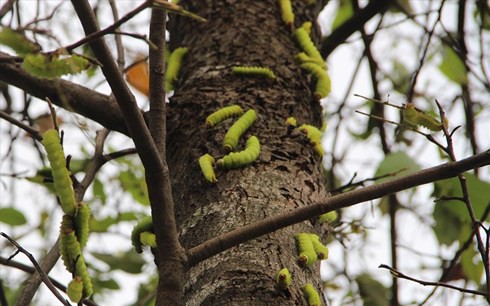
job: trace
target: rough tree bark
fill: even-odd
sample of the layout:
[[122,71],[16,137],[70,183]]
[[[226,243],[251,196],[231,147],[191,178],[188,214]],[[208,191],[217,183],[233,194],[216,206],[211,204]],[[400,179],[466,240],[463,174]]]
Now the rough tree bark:
[[[199,1],[181,1],[183,7],[208,19],[208,23],[198,23],[182,17],[171,16],[169,30],[171,34],[170,48],[185,46],[190,50],[184,62],[179,84],[169,106],[168,161],[173,182],[174,199],[182,243],[188,249],[213,237],[254,221],[325,199],[328,195],[324,185],[321,160],[303,138],[289,135],[284,121],[292,115],[300,122],[321,126],[321,107],[312,94],[312,80],[299,66],[293,57],[301,51],[296,44],[290,28],[283,23],[277,1]],[[221,304],[260,305],[297,305],[305,302],[299,286],[312,281],[320,291],[318,264],[310,269],[302,269],[297,265],[294,234],[301,231],[317,232],[310,221],[246,243],[211,258],[190,269],[184,295],[187,305],[217,305]],[[254,108],[259,117],[243,139],[256,134],[260,140],[262,149],[259,160],[252,165],[241,169],[218,172],[218,184],[212,185],[204,181],[196,160],[205,153],[218,157],[223,155],[221,141],[230,123],[221,124],[214,128],[204,128],[205,117],[218,108],[236,103],[245,109]],[[277,76],[276,80],[235,76],[230,73],[233,65],[269,66]],[[274,287],[275,272],[287,266],[294,274],[294,285],[291,290],[292,297],[287,298]],[[309,6],[300,1],[293,1],[297,28],[305,21],[314,21],[324,2]]]

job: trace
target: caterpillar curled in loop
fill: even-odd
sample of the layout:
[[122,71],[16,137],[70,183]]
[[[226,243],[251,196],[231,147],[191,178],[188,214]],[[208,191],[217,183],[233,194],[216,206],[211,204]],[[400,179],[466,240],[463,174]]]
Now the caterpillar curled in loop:
[[152,248],[157,248],[156,237],[156,236],[154,233],[146,231],[145,231],[141,233],[140,234],[140,240],[142,245],[150,246]]
[[216,111],[209,115],[206,119],[206,125],[210,127],[213,127],[220,122],[229,118],[239,116],[243,114],[243,110],[240,106],[236,105],[229,105],[231,106],[224,107]]
[[227,132],[224,137],[223,143],[225,150],[230,151],[234,149],[237,145],[239,139],[244,132],[255,122],[256,118],[256,112],[252,109],[243,114],[232,126],[231,126]]
[[327,97],[331,90],[331,81],[326,70],[321,66],[314,62],[304,62],[300,67],[308,71],[313,75],[316,80],[315,94],[314,94],[317,100]]
[[165,90],[168,92],[174,90],[174,82],[178,80],[178,77],[182,62],[183,57],[188,53],[188,48],[183,47],[179,47],[174,50],[171,54],[169,58],[165,78]]
[[308,30],[308,26],[304,26],[297,29],[294,33],[294,35],[297,41],[301,48],[307,55],[315,60],[323,63],[325,61],[324,60],[319,51],[312,41]]
[[232,69],[232,73],[236,75],[255,76],[263,76],[271,79],[275,79],[276,77],[274,73],[271,69],[266,67],[252,66],[234,66]]
[[279,0],[279,3],[281,11],[281,17],[283,21],[286,25],[293,26],[295,17],[292,9],[291,0]]
[[82,299],[83,291],[83,283],[82,279],[78,276],[74,277],[69,283],[67,287],[66,293],[69,298],[72,302],[77,303]]
[[327,247],[321,243],[319,236],[315,234],[310,234],[310,238],[311,240],[318,259],[323,260],[328,259],[328,257],[329,251]]
[[296,243],[299,255],[298,260],[300,263],[309,267],[315,263],[317,259],[317,255],[314,249],[314,248],[313,244],[309,235],[309,233],[300,233],[295,235]]
[[140,238],[140,234],[144,232],[153,232],[154,230],[153,226],[152,217],[151,216],[147,216],[143,218],[142,218],[135,226],[132,231],[131,236],[131,241],[134,248],[137,253],[142,253],[142,244]]
[[43,133],[43,138],[42,143],[45,148],[51,168],[55,189],[60,201],[62,209],[65,214],[74,215],[76,211],[77,206],[71,179],[67,168],[62,146],[61,145],[61,140],[58,133],[55,129],[51,129]]
[[252,163],[257,159],[260,154],[260,144],[258,139],[256,136],[252,136],[247,140],[245,150],[238,152],[232,152],[225,156],[221,159],[217,161],[217,165],[221,168],[226,169],[237,168],[246,166]]
[[417,109],[412,103],[408,103],[405,107],[403,111],[403,116],[404,122],[411,126],[422,126],[430,130],[435,132],[439,131],[443,129],[443,124],[429,114]]
[[205,154],[199,158],[199,164],[202,172],[206,180],[212,183],[216,183],[217,181],[213,166],[215,164],[215,160],[211,155],[207,154]]
[[322,132],[317,128],[311,125],[306,124],[302,124],[298,129],[303,133],[306,134],[306,135],[309,140],[310,144],[312,144],[315,152],[316,152],[321,158],[325,153],[321,144]]
[[308,305],[311,306],[321,306],[321,301],[320,296],[314,287],[311,283],[309,283],[302,286],[302,289],[308,302]]
[[75,219],[75,232],[81,248],[82,249],[84,248],[88,240],[89,232],[89,223],[91,212],[90,207],[84,203],[80,203],[79,207],[78,207]]
[[288,269],[286,268],[284,268],[279,271],[278,272],[276,276],[276,282],[279,288],[283,290],[287,289],[290,286],[291,282],[291,275]]

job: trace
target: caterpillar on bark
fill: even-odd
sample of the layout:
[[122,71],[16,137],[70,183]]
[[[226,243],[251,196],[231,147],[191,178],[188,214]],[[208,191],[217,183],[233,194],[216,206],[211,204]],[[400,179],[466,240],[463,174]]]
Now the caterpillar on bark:
[[72,183],[68,169],[66,167],[66,163],[60,137],[57,130],[51,129],[43,133],[43,138],[42,143],[47,153],[47,156],[50,164],[53,177],[54,185],[56,192],[59,197],[62,209],[65,214],[74,215],[76,211],[77,207]]
[[298,43],[302,49],[307,55],[315,60],[323,63],[324,61],[319,51],[316,47],[311,39],[309,32],[309,27],[307,26],[302,26],[297,29],[294,33],[294,35]]
[[432,131],[436,132],[442,130],[443,124],[436,119],[434,117],[427,113],[417,109],[412,103],[408,103],[405,107],[403,111],[403,118],[406,123],[411,126],[422,126]]
[[206,125],[210,127],[214,127],[214,126],[222,121],[232,117],[240,116],[243,114],[243,110],[240,106],[236,105],[229,105],[231,106],[224,107],[216,111],[209,115],[206,119]]
[[321,224],[326,222],[331,223],[337,219],[337,215],[336,211],[332,211],[327,213],[326,213],[319,216],[319,218],[318,222]]
[[276,276],[276,282],[279,288],[283,290],[287,289],[290,286],[291,282],[291,275],[288,269],[286,268],[282,268],[284,269],[279,270]]
[[199,165],[204,176],[206,180],[212,183],[216,183],[217,181],[213,166],[214,166],[215,162],[215,159],[209,154],[205,154],[199,158]]
[[317,254],[317,258],[321,260],[324,260],[328,258],[329,251],[327,247],[321,243],[319,236],[315,234],[311,234],[309,235],[313,245],[315,253]]
[[234,66],[232,69],[232,73],[236,75],[255,76],[261,76],[266,77],[271,79],[275,79],[276,77],[274,73],[271,69],[266,67],[252,66]]
[[152,217],[151,216],[147,216],[143,218],[142,218],[135,226],[132,231],[131,236],[131,241],[134,248],[137,253],[142,253],[142,244],[140,238],[140,234],[144,232],[153,232],[154,230],[153,226]]
[[321,60],[316,59],[311,57],[304,52],[299,52],[295,57],[296,59],[302,63],[313,63],[318,65],[321,67],[325,66],[323,59]]
[[298,129],[307,136],[307,137],[309,141],[313,146],[315,151],[319,156],[323,156],[325,153],[321,144],[321,142],[322,132],[317,128],[311,125],[306,124],[302,124]]
[[168,92],[174,90],[174,82],[178,80],[178,77],[182,62],[183,57],[188,53],[188,48],[184,47],[179,47],[174,50],[171,54],[169,58],[165,78],[165,90]]
[[325,97],[330,93],[331,89],[331,81],[326,70],[319,65],[315,62],[305,62],[301,64],[301,68],[302,68],[310,72],[314,77],[316,79],[315,96],[318,100]]
[[317,255],[314,249],[313,243],[308,233],[300,233],[295,235],[296,243],[299,255],[298,260],[301,264],[308,266],[309,266],[313,265],[316,261],[317,259]]
[[279,3],[281,11],[281,17],[283,21],[286,25],[293,26],[295,17],[292,9],[291,0],[279,0]]
[[227,132],[224,137],[223,143],[225,150],[230,151],[234,149],[237,145],[239,139],[244,132],[255,122],[256,118],[256,113],[252,108],[244,114],[231,126]]
[[321,306],[321,301],[320,297],[318,293],[314,287],[311,283],[306,283],[302,288],[303,291],[308,302],[308,305],[311,306]]
[[225,156],[221,159],[217,161],[217,165],[221,168],[226,169],[243,167],[252,163],[257,159],[260,154],[260,144],[258,139],[256,136],[252,136],[247,140],[245,150],[238,152],[232,152]]

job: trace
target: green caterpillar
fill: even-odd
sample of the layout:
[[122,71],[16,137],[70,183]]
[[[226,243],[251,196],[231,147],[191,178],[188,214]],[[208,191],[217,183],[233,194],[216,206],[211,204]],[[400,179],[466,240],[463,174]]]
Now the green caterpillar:
[[291,26],[295,23],[294,22],[295,17],[292,9],[291,0],[279,0],[279,3],[281,11],[281,15],[283,22],[287,25]]
[[171,54],[169,58],[165,78],[165,90],[168,92],[174,90],[174,82],[178,80],[178,77],[182,62],[183,57],[188,53],[188,48],[183,47],[179,47],[174,50]]
[[327,259],[328,257],[329,251],[327,247],[321,243],[319,236],[315,234],[311,234],[309,235],[311,240],[318,259],[323,260]]
[[262,76],[272,79],[275,79],[276,77],[274,73],[271,69],[266,67],[250,66],[234,66],[232,69],[232,73],[238,75]]
[[315,60],[323,63],[324,61],[320,53],[316,47],[311,39],[309,31],[310,31],[311,27],[312,26],[305,25],[295,30],[294,35],[298,43],[302,49],[307,55]]
[[93,291],[92,283],[91,282],[80,246],[74,231],[72,229],[71,231],[66,227],[64,225],[66,221],[66,217],[71,218],[70,216],[65,215],[63,218],[61,235],[60,242],[60,252],[65,266],[72,274],[76,276],[80,276],[83,283],[83,296],[86,297],[92,295]]
[[288,269],[286,268],[284,268],[279,271],[278,272],[276,276],[276,281],[279,288],[283,290],[287,289],[290,286],[291,282],[291,275]]
[[59,77],[68,74],[76,74],[90,67],[88,60],[80,56],[74,55],[68,56],[64,58],[60,58],[57,56],[49,56],[39,53],[36,54],[28,54],[26,55],[22,64],[23,69],[32,75],[42,78],[46,78],[50,79]]
[[317,100],[326,97],[330,93],[331,89],[331,81],[326,70],[319,65],[315,62],[304,62],[300,67],[308,71],[315,77],[316,81],[315,93],[314,94]]
[[323,156],[325,153],[321,144],[321,142],[322,132],[317,128],[311,125],[306,124],[302,124],[298,129],[303,133],[306,134],[306,135],[309,140],[310,144],[312,144],[316,153],[320,156]]
[[22,34],[7,27],[3,27],[0,33],[0,43],[9,47],[15,51],[18,55],[22,56],[30,53],[34,53],[40,51],[40,46],[33,42],[28,39]]
[[153,226],[152,217],[150,216],[146,216],[137,223],[133,229],[131,235],[131,242],[137,253],[142,253],[142,244],[140,238],[140,234],[144,232],[153,232],[154,230]]
[[43,137],[42,144],[44,145],[51,168],[55,189],[60,199],[61,207],[64,213],[72,216],[76,213],[77,206],[71,179],[67,168],[66,167],[66,163],[60,138],[57,131],[55,129],[51,129],[43,133]]
[[429,114],[425,112],[418,110],[412,103],[408,103],[405,107],[403,111],[403,118],[406,123],[411,126],[422,126],[430,130],[435,132],[439,131],[443,129],[443,124]]
[[216,111],[209,115],[206,119],[206,125],[210,127],[213,127],[220,122],[229,118],[239,116],[243,114],[243,110],[240,106],[236,105],[232,105],[230,106],[224,107]]
[[326,222],[331,223],[336,219],[337,219],[337,215],[336,211],[333,211],[320,215],[318,222],[321,224]]
[[256,136],[252,136],[247,140],[245,150],[238,152],[232,152],[216,162],[218,166],[224,169],[236,168],[243,167],[252,163],[257,159],[260,154],[260,144],[258,139]]
[[253,124],[256,119],[256,113],[252,108],[244,114],[231,126],[227,132],[224,137],[223,143],[225,150],[230,151],[234,149],[237,145],[239,139],[244,132]]
[[75,233],[80,244],[80,248],[83,249],[88,241],[89,231],[89,223],[91,211],[89,206],[80,202],[76,215],[75,220]]
[[153,233],[151,232],[145,231],[141,233],[140,234],[140,240],[142,244],[142,245],[146,245],[151,247],[152,248],[157,248],[156,237],[157,236]]
[[321,306],[321,301],[320,297],[314,286],[310,283],[303,285],[302,289],[308,302],[308,305],[311,306]]
[[206,180],[212,183],[216,183],[217,181],[213,166],[215,164],[215,160],[211,155],[207,154],[205,154],[199,158],[199,164],[202,172]]
[[314,63],[320,66],[321,67],[325,65],[323,59],[319,60],[315,58],[313,58],[309,56],[304,52],[300,52],[294,57],[302,63]]
[[300,233],[295,235],[296,242],[299,255],[298,261],[302,264],[308,266],[308,267],[312,265],[316,262],[317,258],[317,255],[314,249],[314,246],[308,233]]
[[77,276],[70,281],[67,287],[66,293],[71,301],[75,303],[77,303],[82,299],[83,289],[83,283],[80,277]]
[[288,117],[285,122],[288,127],[296,127],[297,125],[297,120],[293,117]]

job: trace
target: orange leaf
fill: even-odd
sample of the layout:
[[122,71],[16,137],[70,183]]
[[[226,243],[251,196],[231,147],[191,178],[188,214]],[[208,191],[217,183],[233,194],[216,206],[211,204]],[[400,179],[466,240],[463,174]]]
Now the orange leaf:
[[149,70],[147,62],[144,60],[138,60],[129,67],[126,71],[126,78],[129,84],[142,93],[147,96],[149,96]]

